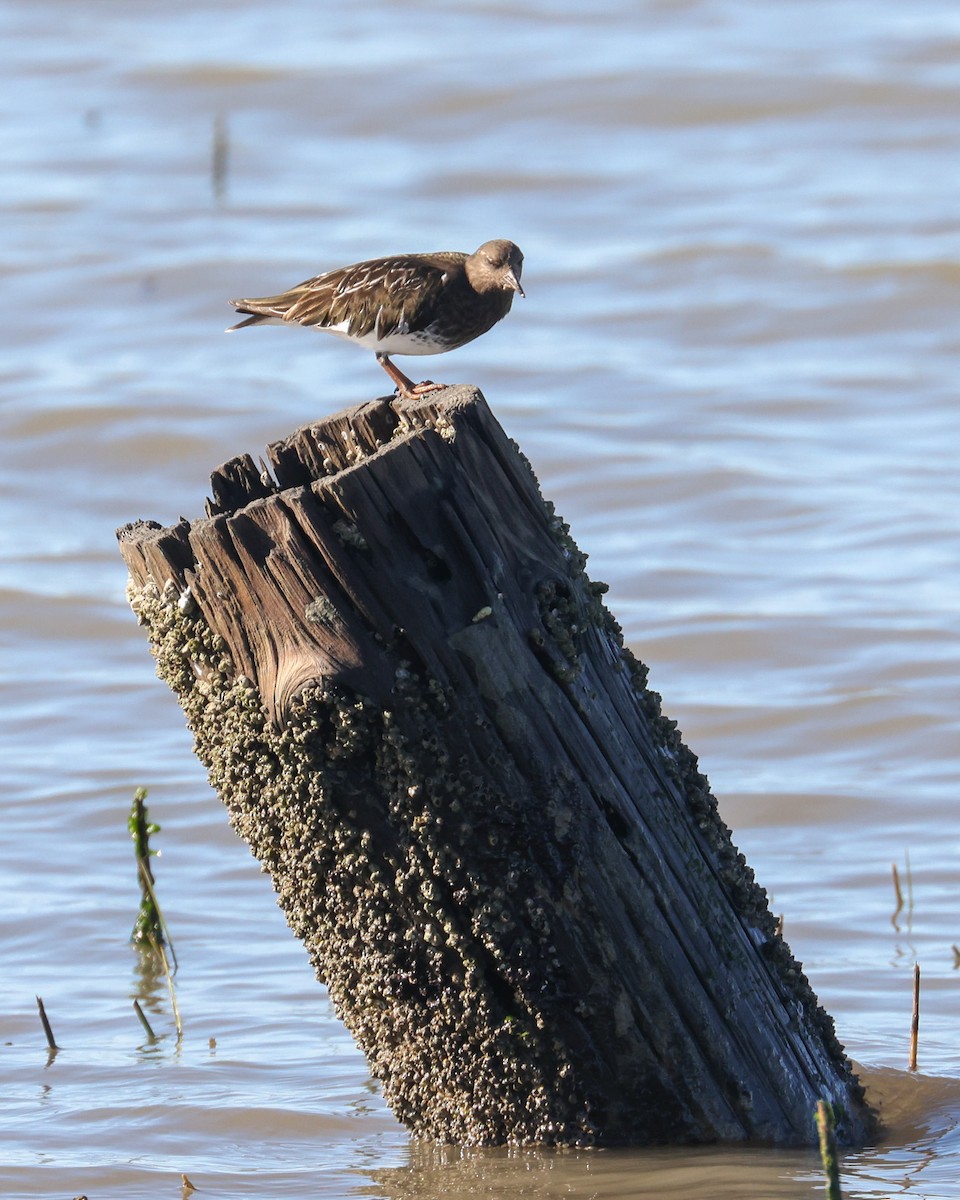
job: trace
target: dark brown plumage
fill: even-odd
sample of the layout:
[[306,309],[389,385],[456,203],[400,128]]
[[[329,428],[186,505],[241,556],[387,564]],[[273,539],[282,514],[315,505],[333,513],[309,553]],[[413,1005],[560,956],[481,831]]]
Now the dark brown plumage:
[[507,240],[492,240],[481,245],[473,254],[450,252],[399,255],[367,261],[323,273],[277,296],[229,301],[241,313],[251,314],[227,332],[261,323],[288,324],[320,329],[372,350],[403,396],[411,397],[443,386],[429,382],[414,385],[390,360],[389,355],[429,355],[450,351],[482,335],[509,312],[515,293],[524,294],[520,284],[523,257],[517,245]]

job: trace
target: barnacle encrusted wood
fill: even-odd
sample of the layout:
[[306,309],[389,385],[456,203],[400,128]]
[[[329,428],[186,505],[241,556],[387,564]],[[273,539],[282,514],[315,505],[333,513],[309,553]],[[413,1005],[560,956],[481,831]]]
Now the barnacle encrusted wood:
[[816,1100],[832,1102],[844,1142],[863,1141],[874,1121],[827,1017],[780,936],[752,873],[731,842],[706,783],[622,637],[564,524],[542,498],[530,467],[473,388],[451,388],[415,402],[381,400],[310,425],[269,450],[269,472],[244,456],[216,472],[207,517],[167,529],[142,521],[120,531],[132,606],[148,630],[159,673],[177,693],[214,786],[275,885],[279,901],[398,1117],[419,1135],[457,1143],[599,1144],[757,1139],[814,1144]]

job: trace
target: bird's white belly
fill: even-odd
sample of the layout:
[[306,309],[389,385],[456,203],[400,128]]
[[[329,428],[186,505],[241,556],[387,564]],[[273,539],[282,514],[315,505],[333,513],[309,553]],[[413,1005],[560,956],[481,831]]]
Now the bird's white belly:
[[430,355],[440,353],[449,348],[449,343],[443,343],[435,338],[427,331],[415,333],[395,332],[384,337],[379,336],[373,331],[361,336],[351,335],[348,331],[348,322],[343,322],[336,325],[320,325],[315,327],[377,353],[392,355]]

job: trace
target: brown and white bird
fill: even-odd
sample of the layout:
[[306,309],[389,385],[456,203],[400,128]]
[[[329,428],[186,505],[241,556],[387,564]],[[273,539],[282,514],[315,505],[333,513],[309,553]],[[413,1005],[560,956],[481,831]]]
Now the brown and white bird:
[[430,381],[415,384],[392,363],[390,355],[429,355],[447,352],[480,337],[509,312],[515,294],[524,295],[520,282],[523,254],[513,242],[501,239],[486,242],[471,254],[450,251],[399,255],[366,261],[323,273],[273,297],[230,300],[239,313],[251,314],[226,332],[261,323],[296,325],[323,330],[374,351],[379,362],[404,397],[411,398],[443,387]]

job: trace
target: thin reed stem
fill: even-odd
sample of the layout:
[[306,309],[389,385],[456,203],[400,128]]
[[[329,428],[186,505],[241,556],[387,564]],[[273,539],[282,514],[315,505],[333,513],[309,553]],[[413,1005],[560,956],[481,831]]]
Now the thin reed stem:
[[59,1048],[55,1040],[50,1022],[47,1016],[42,998],[38,995],[36,998],[40,1018],[47,1042],[48,1048],[51,1051],[56,1052]]
[[173,974],[170,969],[170,965],[162,942],[154,941],[153,948],[161,960],[167,982],[177,1033],[177,1040],[178,1044],[182,1041],[183,1031],[173,980]]
[[899,877],[898,866],[894,863],[892,866],[892,877],[895,894],[896,906],[891,918],[891,922],[897,930],[897,918],[904,906],[904,900]]
[[913,1004],[911,1027],[909,1067],[909,1071],[917,1071],[917,1066],[920,1004],[920,977],[921,973],[918,961],[914,966]]
[[[153,876],[148,864],[144,859],[138,859],[138,866],[142,885],[150,901],[156,924],[155,930],[146,936],[147,943],[155,947],[159,947],[166,943],[170,950],[175,974],[178,969],[178,964],[175,950],[169,930],[156,896]],[[164,961],[165,969],[170,970],[164,954]]]
[[819,1100],[816,1107],[816,1118],[819,1140],[821,1159],[826,1178],[826,1192],[827,1200],[842,1200],[833,1116],[830,1106],[825,1100]]

